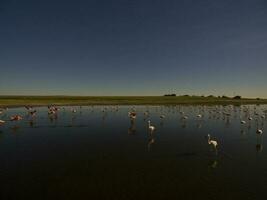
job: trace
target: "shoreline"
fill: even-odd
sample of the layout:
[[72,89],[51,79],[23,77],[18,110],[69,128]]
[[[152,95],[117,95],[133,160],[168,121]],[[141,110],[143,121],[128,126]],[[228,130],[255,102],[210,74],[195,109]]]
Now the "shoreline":
[[26,105],[29,106],[41,107],[50,105],[61,106],[90,106],[97,105],[102,106],[129,105],[167,105],[203,105],[250,105],[254,104],[258,105],[263,104],[267,104],[267,99],[251,99],[247,98],[241,99],[226,98],[210,97],[188,96],[165,97],[163,96],[94,96],[90,97],[80,96],[0,96],[0,108],[10,107],[22,107]]

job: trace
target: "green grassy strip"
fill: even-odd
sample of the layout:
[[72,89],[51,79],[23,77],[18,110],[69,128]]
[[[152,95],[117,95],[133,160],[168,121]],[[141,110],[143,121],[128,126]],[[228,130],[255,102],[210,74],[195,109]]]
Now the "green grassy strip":
[[166,105],[189,104],[209,104],[213,105],[220,104],[238,104],[236,105],[245,104],[267,104],[267,99],[254,99],[244,98],[240,99],[224,98],[211,97],[189,96],[166,97],[164,96],[0,96],[0,106],[3,107],[7,106],[12,107],[12,106],[35,105],[57,105]]

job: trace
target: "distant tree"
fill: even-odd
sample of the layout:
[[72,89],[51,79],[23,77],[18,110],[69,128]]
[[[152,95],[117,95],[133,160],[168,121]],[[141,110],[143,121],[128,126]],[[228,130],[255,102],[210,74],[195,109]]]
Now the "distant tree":
[[213,95],[210,95],[206,97],[213,98],[215,97]]
[[238,96],[233,97],[233,99],[241,99],[241,96],[237,95]]
[[260,100],[260,98],[256,98],[256,100]]
[[230,98],[227,96],[223,95],[222,98]]
[[176,96],[176,94],[166,94],[163,96]]

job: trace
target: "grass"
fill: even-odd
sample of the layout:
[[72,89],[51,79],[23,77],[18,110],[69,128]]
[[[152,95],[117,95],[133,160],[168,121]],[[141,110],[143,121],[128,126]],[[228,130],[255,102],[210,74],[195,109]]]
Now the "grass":
[[56,105],[163,105],[192,104],[214,104],[212,105],[221,104],[238,104],[236,105],[245,104],[267,104],[267,99],[259,99],[245,98],[239,99],[225,98],[211,97],[189,96],[178,96],[174,97],[156,96],[0,96],[0,107],[9,107],[29,105],[35,106]]

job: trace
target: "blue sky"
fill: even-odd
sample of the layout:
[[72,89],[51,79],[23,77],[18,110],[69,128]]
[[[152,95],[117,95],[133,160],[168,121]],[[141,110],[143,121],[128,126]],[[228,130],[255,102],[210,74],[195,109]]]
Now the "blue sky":
[[131,1],[123,0],[57,1],[1,0],[0,5],[0,94],[59,95],[161,95],[167,93],[206,95],[210,94],[219,95],[232,95],[237,94],[249,97],[267,97],[267,2],[263,0],[207,0],[203,1],[193,0],[143,0]]

